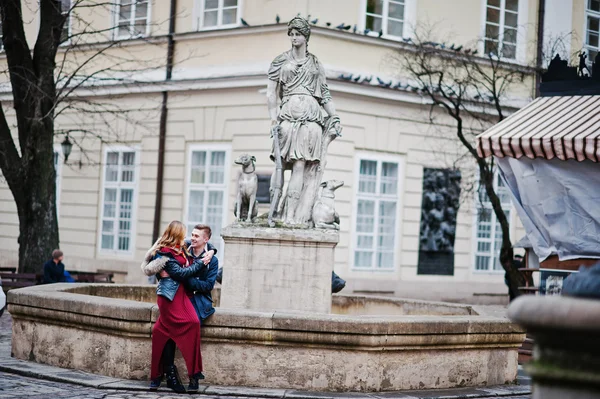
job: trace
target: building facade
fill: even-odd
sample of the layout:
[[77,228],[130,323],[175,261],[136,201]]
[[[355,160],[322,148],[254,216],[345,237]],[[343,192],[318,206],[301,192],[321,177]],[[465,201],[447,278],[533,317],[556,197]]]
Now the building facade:
[[[169,1],[118,0],[110,8],[78,7],[86,2],[62,0],[67,19],[64,29],[65,43],[58,56],[67,61],[110,42],[109,56],[90,64],[94,71],[111,70],[110,78],[92,87],[83,85],[72,95],[95,104],[94,112],[71,106],[57,117],[55,160],[61,249],[68,269],[114,272],[117,280],[139,283],[146,281],[138,267],[152,240],[156,200],[161,105],[168,92],[162,205],[159,211],[161,228],[176,218],[190,226],[203,222],[213,226],[213,243],[219,248],[221,263],[227,268],[227,251],[219,235],[221,228],[234,221],[233,210],[239,168],[232,161],[244,152],[255,156],[262,198],[274,167],[270,159],[269,118],[266,103],[266,72],[273,57],[290,48],[286,23],[299,13],[313,22],[308,50],[322,61],[343,128],[343,135],[330,145],[325,179],[343,180],[346,184],[336,192],[336,207],[341,219],[341,238],[335,254],[334,270],[348,281],[348,291],[437,299],[484,302],[499,300],[506,291],[503,271],[497,261],[501,232],[486,198],[463,190],[452,220],[455,227],[450,259],[425,262],[422,251],[423,223],[428,184],[448,185],[460,146],[452,136],[452,126],[440,110],[433,110],[417,92],[402,88],[403,73],[393,61],[397,52],[410,51],[411,39],[420,31],[427,31],[439,44],[485,54],[496,51],[509,68],[535,65],[540,0],[288,0],[177,0],[173,35],[173,69],[169,80],[164,75],[169,43]],[[543,40],[548,48],[560,38],[560,50],[568,55],[583,48],[593,57],[599,49],[600,0],[545,0]],[[13,198],[6,184],[0,181],[0,259],[2,264],[16,264],[18,221]],[[529,68],[523,84],[511,94],[510,110],[526,104],[535,94],[534,70]],[[39,19],[35,1],[23,1],[28,40],[34,44]],[[507,195],[500,195],[512,224],[513,241],[522,235]],[[67,134],[77,143],[65,165],[59,144]],[[3,84],[0,98],[10,120],[10,86]],[[89,31],[94,28],[85,43],[77,33]],[[136,71],[135,84],[125,71]],[[431,113],[439,114],[436,125],[431,123]],[[266,212],[269,205],[261,201],[260,212]],[[384,84],[389,81],[400,82],[400,87]],[[435,195],[430,205],[435,214]],[[502,194],[502,182],[495,182]]]

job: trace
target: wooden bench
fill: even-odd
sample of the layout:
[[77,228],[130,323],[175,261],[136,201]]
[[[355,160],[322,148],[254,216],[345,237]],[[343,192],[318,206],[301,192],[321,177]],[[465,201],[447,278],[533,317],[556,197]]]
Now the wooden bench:
[[84,272],[80,271],[69,271],[69,273],[73,279],[77,282],[82,283],[113,283],[113,273]]
[[42,274],[26,273],[0,272],[0,278],[2,281],[2,289],[6,292],[13,288],[18,288],[32,286],[41,283]]
[[17,271],[17,267],[0,267],[0,273],[16,273]]
[[[0,267],[0,276],[3,291],[5,292],[13,288],[19,288],[31,286],[43,283],[43,273],[16,273],[16,267]],[[87,272],[69,271],[75,282],[86,283],[113,283],[113,273],[105,273]]]
[[540,270],[540,268],[520,268],[517,270],[523,273],[530,273],[530,274],[534,272],[539,272]]
[[527,294],[535,294],[539,291],[539,287],[530,286],[527,282],[531,279],[534,272],[538,272],[541,270],[538,268],[520,268],[517,270],[525,276],[525,284],[527,284],[523,287],[518,288],[522,293]]
[[538,292],[540,288],[536,287],[532,287],[526,286],[528,287],[519,287],[518,289],[525,294],[534,294]]

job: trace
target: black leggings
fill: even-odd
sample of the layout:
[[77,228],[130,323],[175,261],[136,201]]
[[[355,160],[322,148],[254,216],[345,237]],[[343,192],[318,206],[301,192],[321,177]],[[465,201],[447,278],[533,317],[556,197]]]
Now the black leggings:
[[174,365],[174,360],[175,356],[176,346],[175,342],[171,339],[169,339],[165,345],[163,351],[162,356],[162,360],[163,370],[167,370],[170,366]]

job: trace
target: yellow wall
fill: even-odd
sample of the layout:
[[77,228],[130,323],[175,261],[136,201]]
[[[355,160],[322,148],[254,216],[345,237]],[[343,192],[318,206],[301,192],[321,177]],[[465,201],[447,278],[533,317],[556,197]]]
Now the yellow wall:
[[469,45],[473,47],[480,36],[482,32],[482,2],[479,0],[455,0],[451,1],[431,0],[419,0],[417,12],[417,25],[427,29],[432,29],[434,33],[437,37],[432,40],[445,41],[450,41],[459,45]]
[[[455,275],[450,277],[416,276],[423,167],[449,167],[459,154],[455,140],[448,139],[452,121],[439,115],[439,126],[433,126],[429,120],[429,109],[416,94],[403,94],[393,90],[343,82],[336,78],[338,72],[391,78],[403,75],[388,60],[397,47],[394,41],[359,36],[325,28],[323,22],[361,24],[360,0],[243,0],[242,15],[252,28],[192,33],[194,12],[192,0],[180,0],[177,16],[177,40],[175,56],[175,77],[185,78],[184,90],[170,93],[167,131],[164,204],[161,213],[163,226],[173,219],[182,219],[185,214],[185,176],[189,164],[188,149],[191,144],[221,143],[231,146],[231,160],[245,151],[257,156],[257,171],[268,173],[273,167],[269,159],[268,118],[264,91],[266,70],[272,59],[290,46],[285,25],[272,26],[276,13],[285,21],[299,13],[319,19],[319,27],[313,29],[309,47],[333,75],[330,81],[335,102],[344,127],[343,136],[332,144],[325,179],[342,179],[346,185],[337,191],[336,207],[341,217],[341,240],[336,253],[336,269],[347,278],[398,281],[492,282],[502,285],[502,274],[478,274],[473,272],[473,210],[468,200],[461,208],[457,225]],[[162,89],[147,85],[133,85],[131,91],[147,89],[147,93],[93,98],[118,109],[134,111],[125,118],[109,118],[108,125],[98,116],[67,112],[56,121],[61,130],[72,127],[102,129],[142,148],[134,256],[118,259],[97,253],[101,183],[101,155],[105,145],[91,138],[85,140],[86,156],[75,148],[70,158],[71,166],[62,167],[60,218],[61,245],[67,254],[70,268],[95,268],[129,272],[129,281],[142,281],[137,264],[151,243],[154,210],[158,141],[158,113]],[[403,189],[400,198],[398,257],[393,273],[356,272],[351,270],[352,243],[351,230],[354,203],[355,155],[362,151],[395,157],[404,164]],[[477,41],[482,29],[482,0],[417,0],[416,23],[438,25],[442,40],[466,45]],[[109,69],[156,69],[153,78],[162,79],[166,54],[166,40],[150,38],[123,42],[90,65],[88,72]],[[12,198],[7,187],[0,182],[0,248],[0,260],[16,257],[18,222]],[[168,2],[154,0],[152,8],[152,35],[163,35],[167,32]],[[93,19],[96,29],[110,28],[110,11],[94,13],[81,9],[78,19]],[[538,1],[529,0],[527,16],[527,42],[534,42]],[[37,27],[35,9],[24,6],[29,44],[34,44]],[[232,213],[238,169],[231,164],[229,176],[228,223],[233,220]],[[527,75],[525,84],[510,93],[512,99],[526,101],[533,92],[533,78]],[[575,0],[573,27],[583,26],[583,0]],[[69,60],[85,59],[92,49],[68,54]],[[8,102],[2,102],[11,119],[12,115]],[[104,34],[89,40],[106,41]],[[5,56],[0,53],[0,65],[5,63]],[[75,21],[74,32],[83,26]],[[122,89],[121,84],[106,89]],[[81,169],[77,163],[81,158],[84,164]],[[217,84],[228,87],[214,89]],[[57,135],[56,144],[63,139]]]
[[585,43],[585,34],[586,20],[585,13],[587,5],[587,0],[573,0],[573,13],[572,26],[573,30],[572,41],[571,47],[573,55],[572,62],[578,62],[576,54],[578,52],[582,49]]
[[[341,218],[341,239],[336,251],[335,269],[346,278],[391,281],[439,281],[439,276],[417,276],[419,229],[423,167],[449,167],[461,149],[452,138],[452,127],[441,126],[451,122],[442,114],[437,115],[441,125],[434,127],[429,122],[429,107],[347,94],[333,90],[333,96],[344,128],[343,135],[331,145],[324,179],[342,179],[346,184],[336,192],[336,208]],[[71,269],[102,269],[127,272],[129,281],[142,282],[144,277],[138,272],[139,261],[151,243],[154,209],[158,140],[158,108],[161,96],[157,93],[99,100],[123,110],[123,115],[110,119],[105,127],[90,115],[67,113],[56,122],[61,129],[78,128],[92,129],[141,148],[140,180],[137,205],[135,251],[132,257],[116,257],[98,253],[97,241],[101,208],[101,153],[106,144],[87,138],[85,156],[75,149],[70,158],[71,165],[62,167],[60,218],[61,247],[68,256],[68,264]],[[184,220],[186,205],[186,172],[189,167],[188,150],[190,145],[219,143],[230,145],[232,160],[245,151],[256,156],[258,173],[270,173],[274,167],[268,156],[270,142],[268,134],[269,122],[264,93],[259,92],[259,87],[225,89],[171,93],[168,119],[163,207],[161,214],[163,228],[172,219]],[[355,156],[357,152],[396,157],[405,168],[400,180],[403,189],[399,197],[398,242],[396,266],[392,273],[352,272],[350,265],[353,254],[351,229],[354,213],[355,171]],[[472,242],[473,208],[467,202],[461,206],[457,228],[454,276],[442,277],[442,281],[500,281],[497,274],[472,274]],[[16,248],[15,238],[18,234],[18,224],[8,189],[4,185],[0,189],[0,211],[3,215],[0,242],[2,248]],[[231,223],[238,166],[230,165],[227,223]],[[80,169],[78,163],[81,158],[85,165]]]

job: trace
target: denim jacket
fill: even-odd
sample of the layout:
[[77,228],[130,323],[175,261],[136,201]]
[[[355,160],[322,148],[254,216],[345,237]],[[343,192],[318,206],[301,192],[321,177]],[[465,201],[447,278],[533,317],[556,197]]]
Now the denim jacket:
[[[158,252],[153,257],[150,249],[145,257],[144,261],[141,265],[141,269],[148,277],[159,273],[164,269],[170,276],[166,278],[160,278],[157,287],[157,295],[160,295],[172,301],[176,293],[180,283],[195,276],[198,276],[201,271],[207,269],[199,257],[195,258],[191,266],[186,268],[180,266],[178,262],[174,260],[171,254]],[[216,251],[213,245],[208,242],[208,249]]]
[[155,257],[156,258],[160,257],[167,258],[164,269],[169,275],[169,277],[161,278],[158,283],[156,293],[166,298],[171,302],[174,298],[180,283],[197,274],[205,265],[199,260],[195,260],[190,267],[182,267],[176,260],[171,257],[171,254],[158,252]]

